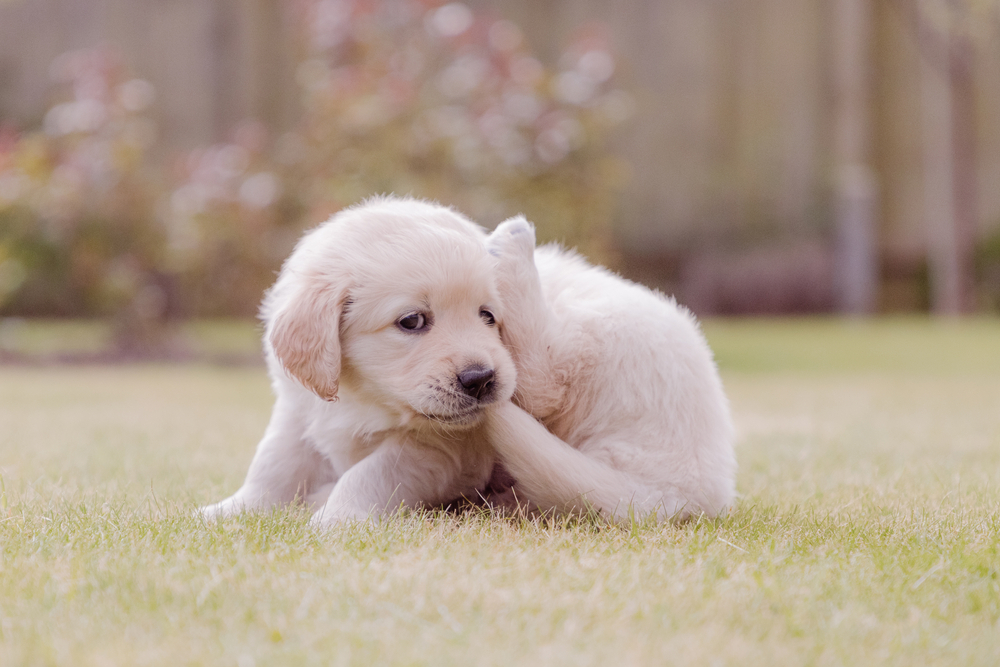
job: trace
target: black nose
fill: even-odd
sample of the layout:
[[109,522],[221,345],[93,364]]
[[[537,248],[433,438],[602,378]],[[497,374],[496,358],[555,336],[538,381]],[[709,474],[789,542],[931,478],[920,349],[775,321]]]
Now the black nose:
[[494,370],[477,365],[466,368],[466,369],[456,375],[463,389],[466,394],[479,400],[481,400],[489,396],[493,389],[495,374]]

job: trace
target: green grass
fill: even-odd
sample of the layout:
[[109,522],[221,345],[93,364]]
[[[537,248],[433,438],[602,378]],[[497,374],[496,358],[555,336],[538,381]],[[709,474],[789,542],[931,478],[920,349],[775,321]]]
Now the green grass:
[[[30,358],[50,359],[55,356],[82,357],[107,353],[113,349],[113,334],[110,322],[99,320],[26,320],[18,318],[0,318],[0,354],[5,352]],[[195,358],[211,358],[238,359],[259,357],[261,353],[260,330],[256,322],[244,320],[217,319],[173,324],[169,330],[173,347],[178,348]]]
[[901,317],[875,320],[842,320],[820,319],[710,320],[704,327],[721,367],[727,370],[752,372],[835,373],[953,374],[1000,375],[1000,322],[995,318],[962,320],[931,320],[920,317]]
[[[710,321],[705,329],[718,354],[739,430],[740,503],[730,518],[672,526],[609,527],[592,522],[531,523],[474,515],[413,514],[385,523],[314,532],[299,511],[280,512],[206,525],[191,515],[194,506],[223,497],[238,486],[267,419],[271,400],[261,368],[148,365],[105,367],[0,367],[0,665],[768,665],[1000,665],[1000,321],[934,324],[917,320],[863,323],[813,321]],[[205,326],[222,347],[229,336]]]

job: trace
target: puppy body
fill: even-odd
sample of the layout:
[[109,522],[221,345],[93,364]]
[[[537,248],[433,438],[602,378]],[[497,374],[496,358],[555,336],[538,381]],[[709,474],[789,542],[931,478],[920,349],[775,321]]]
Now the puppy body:
[[252,461],[244,484],[232,497],[202,509],[205,516],[218,516],[302,500],[316,509],[315,524],[378,516],[401,506],[433,505],[462,496],[474,497],[486,487],[496,457],[483,432],[483,417],[490,408],[509,401],[515,382],[515,367],[500,339],[493,311],[499,312],[499,301],[482,230],[449,209],[411,200],[378,199],[340,213],[302,239],[264,300],[265,351],[276,400],[270,423]]
[[488,420],[488,438],[517,482],[516,493],[544,509],[564,511],[597,510],[607,516],[620,519],[635,514],[680,519],[696,514],[718,515],[731,505],[735,497],[733,433],[727,401],[710,351],[692,315],[669,299],[622,279],[554,246],[535,249],[534,229],[521,217],[502,223],[487,242],[495,258],[505,316],[503,338],[515,361],[519,377],[513,403],[501,404]]
[[504,222],[488,239],[479,227],[446,208],[412,200],[378,199],[340,213],[301,240],[262,305],[266,357],[277,402],[242,487],[231,497],[201,510],[210,518],[302,500],[316,510],[313,521],[320,524],[385,515],[400,506],[415,507],[483,494],[499,457],[514,478],[516,500],[545,509],[573,512],[595,509],[616,520],[638,513],[664,519],[723,512],[734,499],[733,435],[727,404],[711,354],[692,317],[671,301],[553,247],[535,250],[534,231],[523,218]]

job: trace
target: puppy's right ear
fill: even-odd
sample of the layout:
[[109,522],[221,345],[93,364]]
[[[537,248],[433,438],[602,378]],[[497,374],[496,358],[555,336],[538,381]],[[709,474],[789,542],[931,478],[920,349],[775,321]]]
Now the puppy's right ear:
[[278,359],[286,370],[308,388],[327,401],[336,401],[341,367],[341,349],[339,335],[340,322],[347,296],[346,291],[315,278],[298,288],[269,321],[267,331],[268,339]]

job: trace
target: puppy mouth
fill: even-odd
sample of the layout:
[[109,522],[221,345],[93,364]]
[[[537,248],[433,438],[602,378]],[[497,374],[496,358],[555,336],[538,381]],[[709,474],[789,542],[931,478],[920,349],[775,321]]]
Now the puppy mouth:
[[418,411],[418,414],[429,421],[447,425],[459,426],[466,425],[472,425],[480,420],[484,412],[486,405],[480,404],[464,410],[445,413],[439,413]]
[[486,401],[461,402],[457,405],[448,401],[443,405],[439,403],[436,409],[422,409],[412,406],[415,412],[424,419],[438,424],[454,426],[470,426],[479,422],[489,407],[495,404],[496,400],[484,400]]
[[411,410],[419,417],[426,421],[441,425],[454,426],[473,426],[481,420],[487,408],[496,403],[496,396],[492,393],[479,399],[454,390],[449,387],[436,384],[430,386],[431,392],[421,401],[410,404]]

